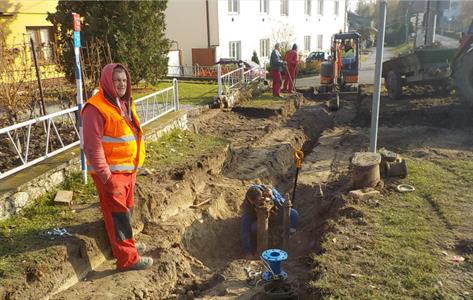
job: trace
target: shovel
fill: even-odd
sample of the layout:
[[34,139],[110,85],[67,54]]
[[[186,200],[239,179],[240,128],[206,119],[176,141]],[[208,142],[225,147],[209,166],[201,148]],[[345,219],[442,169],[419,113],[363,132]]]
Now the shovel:
[[296,169],[295,179],[294,184],[292,198],[292,205],[294,205],[295,201],[295,196],[297,183],[299,172],[300,169],[302,164],[302,160],[304,156],[302,149],[294,149],[294,157]]
[[294,90],[292,93],[297,95],[298,96],[302,96],[302,94],[296,91],[295,82],[295,77],[293,81],[293,79],[290,72],[289,71],[288,66],[287,68],[287,64],[283,65],[285,66],[286,73],[287,73],[292,86],[293,86]]

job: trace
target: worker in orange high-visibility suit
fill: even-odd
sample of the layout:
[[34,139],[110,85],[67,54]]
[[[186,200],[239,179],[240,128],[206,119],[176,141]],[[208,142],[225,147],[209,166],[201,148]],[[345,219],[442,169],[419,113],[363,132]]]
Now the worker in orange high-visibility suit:
[[293,44],[292,48],[293,49],[286,52],[284,57],[284,61],[286,62],[287,69],[285,73],[285,78],[282,92],[287,92],[291,93],[295,91],[295,85],[294,87],[295,81],[298,61],[297,44]]
[[102,69],[99,88],[98,92],[87,101],[81,113],[83,123],[84,151],[87,158],[87,166],[96,186],[105,225],[113,254],[117,261],[118,270],[143,269],[151,267],[153,263],[152,257],[140,257],[132,233],[131,219],[134,203],[134,194],[137,169],[142,166],[145,156],[143,134],[131,95],[131,80],[128,72],[121,64],[108,64]]

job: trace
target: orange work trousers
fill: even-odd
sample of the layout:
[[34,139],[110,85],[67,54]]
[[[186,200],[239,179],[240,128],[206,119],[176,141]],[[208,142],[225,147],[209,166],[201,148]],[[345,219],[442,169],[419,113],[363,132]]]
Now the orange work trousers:
[[133,237],[131,221],[134,203],[134,188],[136,180],[136,173],[112,173],[110,180],[113,180],[113,189],[109,190],[101,181],[98,176],[92,174],[93,179],[98,193],[106,231],[109,239],[113,255],[117,260],[116,264],[118,269],[125,269],[131,266],[137,262],[139,258]]

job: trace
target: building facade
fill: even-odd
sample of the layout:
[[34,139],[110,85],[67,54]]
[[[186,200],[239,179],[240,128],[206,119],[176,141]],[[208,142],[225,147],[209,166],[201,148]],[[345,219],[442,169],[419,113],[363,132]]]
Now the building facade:
[[[0,43],[10,51],[4,52],[0,60],[9,60],[5,53],[26,51],[28,53],[19,58],[17,54],[13,64],[2,68],[2,73],[0,77],[0,81],[4,82],[9,81],[5,78],[14,74],[24,74],[22,75],[16,75],[8,80],[14,80],[19,76],[26,76],[27,81],[36,79],[36,75],[33,68],[33,58],[30,40],[33,40],[37,61],[42,74],[43,79],[59,76],[56,70],[56,49],[54,45],[54,38],[53,25],[46,19],[49,12],[55,12],[58,0],[31,1],[25,0],[0,0]],[[30,68],[30,72],[24,71]]]
[[6,0],[0,2],[0,22],[5,40],[8,45],[13,46],[24,44],[28,44],[31,37],[36,46],[40,48],[38,55],[40,59],[46,61],[51,59],[53,54],[52,49],[48,47],[54,40],[52,24],[46,20],[48,12],[55,12],[58,0],[30,1]]
[[232,58],[246,60],[250,60],[255,50],[261,62],[268,62],[270,53],[276,42],[285,43],[288,47],[297,42],[300,54],[306,55],[313,51],[322,50],[329,51],[331,36],[335,33],[346,30],[346,12],[348,0],[170,0],[166,13],[166,34],[168,38],[175,42],[175,48],[180,50],[180,65],[187,65],[199,64],[197,53],[197,49],[211,49],[215,62],[222,58]]

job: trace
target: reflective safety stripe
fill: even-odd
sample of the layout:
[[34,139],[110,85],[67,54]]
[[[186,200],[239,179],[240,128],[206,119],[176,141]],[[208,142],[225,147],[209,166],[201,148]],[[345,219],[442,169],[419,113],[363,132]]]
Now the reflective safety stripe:
[[102,139],[103,142],[117,143],[121,143],[126,142],[135,141],[135,136],[133,135],[129,135],[116,138],[118,137],[103,136]]
[[[111,172],[118,171],[134,171],[135,169],[135,167],[134,166],[120,165],[109,165],[109,168]],[[91,165],[87,165],[87,169],[89,172],[93,172],[94,170],[92,166]]]
[[111,172],[116,171],[131,171],[135,170],[135,168],[134,166],[122,165],[110,165],[109,167]]

